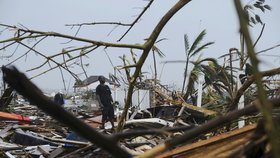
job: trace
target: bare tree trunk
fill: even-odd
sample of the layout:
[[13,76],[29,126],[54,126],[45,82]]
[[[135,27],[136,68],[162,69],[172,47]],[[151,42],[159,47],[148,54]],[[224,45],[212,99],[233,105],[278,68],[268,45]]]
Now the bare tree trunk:
[[121,117],[120,121],[117,128],[117,131],[121,131],[124,125],[126,116],[131,103],[133,91],[136,81],[137,77],[138,78],[141,71],[141,69],[143,65],[146,60],[151,49],[159,35],[161,31],[170,19],[183,7],[192,0],[180,0],[165,14],[154,29],[153,31],[144,45],[143,52],[137,64],[136,63],[136,68],[134,73],[130,81],[129,82],[129,86],[128,90],[127,101],[125,104],[124,110]]

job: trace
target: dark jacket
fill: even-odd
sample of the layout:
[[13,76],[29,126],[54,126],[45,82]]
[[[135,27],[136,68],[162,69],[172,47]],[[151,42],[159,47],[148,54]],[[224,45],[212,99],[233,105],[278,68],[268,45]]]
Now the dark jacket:
[[57,93],[54,97],[54,102],[60,105],[63,105],[64,103],[64,99],[63,94],[59,93]]

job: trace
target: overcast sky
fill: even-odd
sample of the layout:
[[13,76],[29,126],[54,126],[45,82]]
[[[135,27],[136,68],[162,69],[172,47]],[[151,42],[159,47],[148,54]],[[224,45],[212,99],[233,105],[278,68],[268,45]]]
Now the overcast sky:
[[[184,63],[170,64],[163,65],[162,61],[182,60],[186,58],[184,50],[184,44],[183,35],[187,34],[191,43],[198,34],[205,28],[207,32],[204,42],[214,41],[215,43],[203,52],[203,57],[212,57],[216,58],[228,52],[231,47],[239,48],[238,21],[234,7],[233,0],[213,0],[209,1],[201,0],[193,0],[175,15],[167,24],[161,33],[159,39],[164,38],[168,39],[157,44],[158,48],[165,54],[165,58],[158,58],[157,62],[158,69],[162,84],[174,85],[174,88],[179,88],[183,81]],[[147,1],[137,0],[112,0],[108,1],[88,0],[79,1],[69,0],[50,0],[46,1],[38,0],[0,0],[0,23],[12,25],[17,25],[21,24],[30,29],[44,31],[51,31],[60,32],[66,34],[74,35],[77,28],[66,27],[65,24],[69,24],[89,22],[102,22],[106,21],[113,22],[131,23],[138,14],[143,10],[140,9],[147,4]],[[160,19],[177,1],[171,0],[167,1],[155,0],[154,4],[149,9],[142,18],[120,43],[126,43],[130,44],[143,43],[145,38],[149,36],[153,29]],[[90,64],[86,70],[88,75],[103,75],[107,77],[109,73],[113,73],[113,66],[122,65],[122,61],[118,58],[124,54],[130,58],[130,51],[125,49],[108,48],[110,49],[99,49],[92,53],[83,61]],[[262,37],[256,49],[259,51],[280,44],[280,23],[279,19],[280,11],[280,0],[265,0],[272,7],[272,11],[262,14],[257,10],[266,26]],[[116,42],[126,30],[126,27],[104,26],[88,26],[82,27],[78,35],[80,37],[109,42]],[[35,48],[48,55],[55,54],[61,51],[63,47],[72,47],[86,45],[76,42],[65,44],[61,44],[69,41],[55,38],[48,39]],[[41,88],[62,89],[63,87],[59,69],[36,78],[33,81]],[[20,70],[24,71],[37,66],[44,60],[38,56],[32,54],[15,64]],[[276,67],[280,65],[280,61],[279,57],[275,57],[261,56],[262,64],[262,69],[266,69]],[[151,54],[143,68],[148,76],[152,76],[152,57]],[[261,25],[256,25],[252,30],[253,37],[255,40],[261,29]],[[66,83],[71,87],[74,81],[69,75],[64,72]],[[19,47],[13,58],[16,58],[24,53],[26,49]],[[266,53],[268,55],[279,55],[280,47]],[[27,72],[27,76],[31,77],[46,69],[47,67],[38,71]],[[0,36],[0,41],[11,35],[5,31]],[[0,60],[1,66],[9,63],[12,59],[9,60],[1,58]],[[6,50],[6,52],[0,51],[1,55],[6,54],[11,54],[14,48]],[[106,54],[106,51],[113,63],[112,67]],[[81,73],[82,69],[76,69],[75,73]],[[80,76],[82,80],[86,76]],[[163,73],[160,74],[163,66]],[[139,52],[136,53],[140,56]]]

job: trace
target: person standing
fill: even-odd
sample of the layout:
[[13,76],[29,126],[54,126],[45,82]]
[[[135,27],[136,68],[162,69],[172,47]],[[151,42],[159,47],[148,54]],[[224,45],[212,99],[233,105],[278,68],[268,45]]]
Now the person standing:
[[63,104],[64,106],[64,97],[61,90],[60,92],[59,90],[59,92],[55,94],[54,98],[54,102],[62,106]]
[[112,125],[112,130],[114,127],[114,115],[113,100],[111,95],[111,91],[108,85],[105,84],[105,78],[104,76],[100,76],[99,75],[98,80],[100,83],[97,87],[96,89],[97,99],[99,103],[100,107],[102,110],[102,126],[99,128],[104,129],[104,126],[107,121],[111,121],[110,122]]

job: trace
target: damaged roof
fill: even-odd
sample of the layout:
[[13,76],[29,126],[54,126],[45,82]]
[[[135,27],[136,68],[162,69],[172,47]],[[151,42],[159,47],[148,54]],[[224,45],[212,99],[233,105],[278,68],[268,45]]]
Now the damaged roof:
[[[101,75],[95,75],[91,76],[82,81],[76,81],[74,85],[74,89],[76,87],[84,87],[96,82],[98,82],[98,77]],[[114,82],[109,79],[105,77],[105,82],[110,83],[108,84],[119,86],[119,84],[115,82]]]

